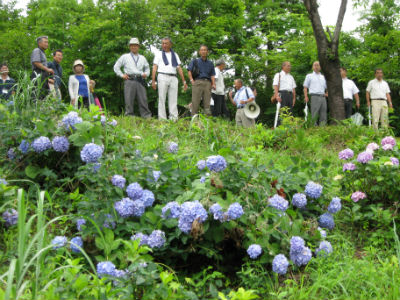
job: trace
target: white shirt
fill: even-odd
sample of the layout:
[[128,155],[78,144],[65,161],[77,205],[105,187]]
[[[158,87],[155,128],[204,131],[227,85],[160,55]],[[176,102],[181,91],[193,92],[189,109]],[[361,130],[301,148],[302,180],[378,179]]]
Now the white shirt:
[[343,93],[343,98],[346,99],[351,99],[352,101],[354,95],[359,93],[359,89],[357,87],[354,82],[346,77],[342,79]]
[[224,95],[225,93],[224,77],[223,74],[217,66],[215,69],[215,81],[216,87],[215,91],[213,88],[212,93],[213,93],[217,95]]
[[[172,64],[172,56],[171,52],[165,52],[167,59],[169,63],[170,64],[166,65],[165,64],[162,57],[162,51],[160,51],[156,53],[154,59],[153,64],[158,66],[158,72],[170,74],[176,74],[176,67],[173,67]],[[175,54],[178,66],[182,65],[179,57],[177,53],[175,51]]]
[[[122,55],[117,61],[114,66],[114,71],[117,75],[121,77],[125,74],[132,75],[141,75],[146,74],[148,78],[150,74],[150,70],[149,65],[146,58],[144,56],[140,55],[134,55],[130,53],[126,54]],[[125,68],[124,69],[124,73],[121,72],[121,67]]]
[[327,87],[325,77],[320,73],[317,74],[315,71],[312,73],[307,75],[304,82],[303,86],[309,89],[309,94],[325,94],[325,91]]
[[386,81],[382,80],[380,81],[375,78],[374,80],[369,81],[366,91],[370,93],[370,98],[371,100],[378,99],[384,99],[388,100],[386,94],[391,92],[390,91],[389,87]]
[[[236,93],[234,97],[234,101],[239,109],[245,106],[245,104],[241,104],[240,101],[246,101],[251,98],[253,98],[255,102],[255,97],[252,90],[250,88],[242,86]],[[246,92],[247,89],[247,94]],[[248,93],[248,98],[247,96]]]
[[[279,86],[279,90],[281,91],[283,90],[292,92],[292,90],[296,88],[296,84],[294,79],[292,75],[289,73],[287,73],[282,70],[281,72],[275,74],[273,81],[273,86]],[[280,81],[279,78],[279,74],[280,76]]]

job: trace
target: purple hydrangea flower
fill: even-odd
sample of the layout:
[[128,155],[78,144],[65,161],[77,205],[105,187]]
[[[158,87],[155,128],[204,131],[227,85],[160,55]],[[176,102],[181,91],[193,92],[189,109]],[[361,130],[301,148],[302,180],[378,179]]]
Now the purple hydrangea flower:
[[108,123],[110,125],[116,127],[118,123],[114,118],[112,121]]
[[321,241],[318,248],[316,250],[317,255],[321,255],[322,254],[326,256],[327,255],[333,252],[333,248],[330,242],[326,241]]
[[114,175],[111,180],[111,181],[113,185],[122,189],[124,188],[126,183],[126,180],[123,176],[119,175]]
[[145,207],[151,207],[153,204],[155,200],[155,197],[152,191],[146,189],[142,191],[144,192],[143,193],[141,199],[140,199],[143,203]]
[[208,168],[210,171],[219,172],[223,171],[227,166],[227,163],[224,157],[220,155],[212,155],[214,156],[209,156],[206,161],[206,164]]
[[164,245],[166,241],[164,232],[160,230],[154,230],[148,237],[146,242],[149,246],[151,248],[160,248]]
[[103,261],[105,262],[99,262],[97,265],[97,269],[98,277],[101,278],[108,275],[109,276],[114,276],[116,268],[114,264],[108,261]]
[[228,207],[227,213],[228,219],[229,220],[234,220],[240,218],[243,214],[244,212],[242,206],[237,202],[232,204]]
[[86,225],[86,220],[82,218],[78,218],[76,222],[77,230],[80,231],[82,230],[82,226],[85,225]]
[[299,208],[304,208],[307,204],[307,199],[305,194],[301,193],[295,193],[297,194],[293,195],[292,201],[292,205]]
[[148,237],[149,236],[140,232],[139,232],[137,233],[136,234],[131,236],[131,240],[138,240],[139,238],[140,242],[139,244],[140,246],[142,245],[146,245],[147,243]]
[[279,254],[275,256],[272,262],[272,271],[280,275],[283,275],[287,273],[287,269],[289,265],[289,263],[286,257],[282,254]]
[[132,200],[136,200],[141,198],[143,194],[143,189],[140,185],[140,184],[136,182],[134,183],[129,184],[127,188],[126,187],[126,191],[128,195],[128,197],[132,199]]
[[174,153],[174,154],[178,152],[178,148],[179,148],[177,143],[173,142],[170,142],[168,145],[168,152],[170,153]]
[[399,165],[399,159],[395,158],[396,157],[391,157],[390,160],[393,164],[394,165]]
[[117,212],[121,217],[125,218],[129,217],[133,215],[136,208],[135,206],[136,206],[134,201],[128,198],[123,198],[121,201],[115,202],[114,207]]
[[30,143],[24,139],[25,140],[22,140],[19,146],[20,151],[24,154],[26,154],[28,152],[30,145]]
[[111,229],[114,229],[116,225],[116,223],[114,221],[114,217],[110,214],[105,214],[105,219],[103,223],[103,227]]
[[[173,218],[179,218],[181,212],[181,208],[179,204],[175,201],[174,201],[166,204],[162,209],[162,218],[168,218],[166,219]],[[167,215],[168,213],[169,211],[169,215]]]
[[330,213],[325,213],[319,217],[318,221],[319,225],[321,228],[325,228],[331,230],[334,228],[335,224],[333,217]]
[[268,202],[270,206],[274,208],[283,212],[284,212],[287,210],[289,203],[289,202],[282,197],[277,194],[276,193],[273,197],[269,198]]
[[103,115],[101,115],[100,120],[101,124],[104,126],[106,124],[107,118]]
[[68,114],[63,117],[62,122],[65,128],[65,129],[69,130],[72,129],[76,129],[75,126],[77,124],[82,123],[82,118],[78,116],[78,113],[76,112],[69,112]]
[[69,148],[70,145],[67,137],[63,136],[56,136],[55,138],[54,136],[52,143],[53,149],[57,152],[67,152]]
[[390,144],[386,144],[382,146],[382,149],[385,151],[389,151],[393,150],[393,146]]
[[373,142],[373,143],[368,144],[366,148],[366,150],[370,150],[374,151],[379,149],[379,145],[378,144]]
[[310,181],[309,181],[306,186],[305,189],[305,194],[309,197],[314,199],[318,199],[321,195],[322,194],[323,186],[314,182]]
[[293,252],[297,252],[295,253],[302,251],[302,250],[305,246],[305,240],[298,236],[293,236],[290,241],[290,251]]
[[388,136],[384,138],[381,141],[381,145],[383,146],[388,145],[388,144],[392,146],[392,148],[396,145],[396,141],[392,136]]
[[341,203],[341,199],[337,197],[334,197],[331,201],[327,209],[329,213],[334,214],[341,210],[342,206]]
[[358,155],[357,160],[360,163],[366,164],[367,163],[371,160],[373,159],[373,157],[372,153],[365,151],[363,152],[362,152]]
[[294,264],[298,266],[302,266],[308,264],[312,257],[312,253],[310,249],[307,247],[303,247],[301,251],[297,252],[290,252],[290,257]]
[[351,197],[351,198],[354,202],[358,202],[359,200],[364,199],[366,198],[366,194],[362,192],[358,191],[357,191],[353,193]]
[[82,161],[86,163],[96,163],[102,157],[103,151],[103,147],[95,144],[93,143],[89,143],[84,146],[80,153]]
[[82,251],[78,248],[80,247],[81,249],[83,246],[83,241],[81,237],[75,237],[71,239],[70,243],[70,247],[72,251],[72,252],[76,253],[80,253]]
[[222,222],[225,220],[224,212],[223,214],[222,208],[218,203],[214,203],[209,209],[210,213],[212,213],[214,217],[215,220],[218,220]]
[[206,176],[201,176],[200,181],[201,183],[205,183],[206,179]]
[[40,137],[35,139],[32,144],[32,148],[33,148],[35,152],[40,153],[51,148],[52,145],[51,144],[50,139],[44,136],[42,136]]
[[343,169],[344,173],[346,171],[352,171],[356,169],[356,165],[352,163],[346,163],[343,165]]
[[4,220],[7,227],[9,227],[17,224],[18,218],[18,211],[17,211],[14,209],[8,209],[2,214],[3,220]]
[[10,148],[7,153],[7,157],[11,160],[14,160],[16,155],[15,156],[15,152],[13,148]]
[[339,159],[343,160],[347,160],[353,157],[354,156],[354,152],[350,149],[348,148],[340,152],[339,153]]
[[259,257],[261,255],[262,251],[262,249],[260,245],[256,244],[253,244],[248,247],[247,252],[249,256],[251,259],[255,259]]
[[206,168],[206,162],[205,160],[201,160],[197,162],[197,168],[200,170],[202,170]]
[[55,250],[65,246],[66,245],[68,241],[66,237],[64,236],[56,236],[51,242],[52,246],[53,244],[53,249]]
[[178,226],[181,231],[185,233],[189,233],[191,230],[193,222],[196,220],[200,223],[203,223],[207,218],[208,217],[207,212],[199,201],[195,201],[191,202],[187,201],[188,202],[184,202],[181,206],[181,213],[179,217]]
[[153,177],[155,182],[157,182],[161,175],[161,171],[153,171]]

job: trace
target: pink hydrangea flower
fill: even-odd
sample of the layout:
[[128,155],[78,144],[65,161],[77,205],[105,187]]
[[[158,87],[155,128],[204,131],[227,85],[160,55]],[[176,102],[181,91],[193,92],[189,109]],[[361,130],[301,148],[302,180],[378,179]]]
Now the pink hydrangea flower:
[[351,197],[351,198],[354,202],[358,202],[359,200],[364,199],[366,198],[366,194],[360,191],[357,191],[353,193]]

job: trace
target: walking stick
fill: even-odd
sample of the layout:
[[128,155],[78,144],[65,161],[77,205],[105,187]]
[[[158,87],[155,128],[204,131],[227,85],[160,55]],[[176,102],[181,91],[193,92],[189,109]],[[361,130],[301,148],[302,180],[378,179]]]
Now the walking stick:
[[369,127],[371,127],[371,106],[368,107],[369,111],[369,116],[368,114],[369,122]]
[[277,107],[276,111],[274,124],[274,128],[278,127],[277,126],[279,116],[280,106],[281,108],[281,103],[279,102],[277,102],[276,107]]
[[308,103],[306,102],[304,110],[305,117],[305,121],[307,121],[308,115]]

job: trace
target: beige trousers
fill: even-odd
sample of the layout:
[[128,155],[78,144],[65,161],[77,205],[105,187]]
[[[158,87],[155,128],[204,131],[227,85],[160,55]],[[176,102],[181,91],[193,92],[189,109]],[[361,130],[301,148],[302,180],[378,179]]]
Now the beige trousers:
[[246,116],[244,112],[244,111],[243,107],[242,109],[237,109],[236,115],[235,118],[236,124],[237,126],[241,126],[246,128],[253,127],[255,124],[255,119],[251,119]]
[[198,113],[199,108],[201,100],[203,99],[204,109],[204,113],[207,115],[211,115],[210,103],[211,97],[211,82],[208,80],[198,79],[193,83],[192,88],[192,109],[191,113],[192,115],[193,116]]
[[381,127],[388,127],[388,106],[387,101],[383,100],[373,100],[371,101],[372,111],[372,119],[373,127],[374,129],[378,129],[379,120],[381,123]]
[[157,80],[158,84],[158,93],[159,97],[158,106],[158,119],[167,119],[165,103],[168,95],[168,101],[169,117],[172,121],[178,119],[177,97],[178,95],[178,80],[176,76],[171,76],[163,74],[158,74]]

